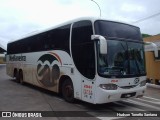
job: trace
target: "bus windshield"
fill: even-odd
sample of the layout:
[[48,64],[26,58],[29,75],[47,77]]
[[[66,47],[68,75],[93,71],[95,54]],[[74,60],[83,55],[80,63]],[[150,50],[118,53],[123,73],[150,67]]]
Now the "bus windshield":
[[101,35],[107,38],[107,54],[100,54],[99,49],[99,42],[97,42],[98,54],[98,72],[100,75],[114,77],[129,77],[133,76],[134,77],[139,76],[146,75],[145,68],[144,48],[142,41],[141,33],[139,28],[134,26],[122,23],[107,21],[99,20],[95,22],[95,34]]
[[[114,77],[112,76],[119,77],[138,76],[146,75],[145,74],[145,64],[143,44],[139,43],[132,42],[126,41],[111,40],[107,40],[108,47],[107,45],[108,50],[107,54],[100,54],[100,52],[98,52],[98,73],[101,75],[109,76]],[[98,50],[99,48],[99,43],[98,45]]]
[[98,20],[96,21],[95,22],[95,34],[105,36],[107,36],[107,38],[118,38],[129,39],[135,41],[142,41],[142,36],[140,32],[140,29],[137,27],[130,25],[122,23],[108,21]]

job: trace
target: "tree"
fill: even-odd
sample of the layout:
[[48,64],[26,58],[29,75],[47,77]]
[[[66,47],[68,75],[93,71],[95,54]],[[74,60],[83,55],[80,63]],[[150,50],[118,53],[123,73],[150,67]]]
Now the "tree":
[[142,33],[142,37],[144,38],[152,36],[152,35]]

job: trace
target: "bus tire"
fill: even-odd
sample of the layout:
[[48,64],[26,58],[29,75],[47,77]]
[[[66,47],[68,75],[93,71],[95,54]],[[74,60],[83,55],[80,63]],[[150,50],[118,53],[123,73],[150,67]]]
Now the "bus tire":
[[23,72],[21,70],[19,73],[19,80],[20,84],[24,85],[22,84],[24,84],[23,77]]
[[20,83],[18,82],[20,82],[19,76],[19,72],[17,70],[15,74],[16,82]]
[[68,102],[73,103],[74,101],[74,92],[73,85],[71,81],[71,80],[68,79],[64,81],[62,85],[62,95],[64,99]]
[[17,79],[16,78],[17,69],[14,69],[13,78]]

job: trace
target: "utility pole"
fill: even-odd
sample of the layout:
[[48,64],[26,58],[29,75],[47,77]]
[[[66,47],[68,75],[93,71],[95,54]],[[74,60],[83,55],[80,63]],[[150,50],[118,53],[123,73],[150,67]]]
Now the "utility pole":
[[90,0],[93,2],[98,6],[100,13],[100,18],[101,16],[101,9],[97,2],[93,1],[95,0]]

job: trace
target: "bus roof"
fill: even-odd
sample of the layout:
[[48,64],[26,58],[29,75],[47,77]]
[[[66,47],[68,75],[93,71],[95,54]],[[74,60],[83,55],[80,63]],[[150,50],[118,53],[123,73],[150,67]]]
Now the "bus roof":
[[31,32],[31,33],[17,39],[13,40],[7,43],[10,43],[21,40],[22,39],[23,39],[36,35],[44,32],[49,31],[56,28],[69,24],[73,24],[72,23],[84,20],[89,20],[93,23],[98,20],[103,20],[107,21],[120,23],[125,24],[139,28],[136,26],[132,25],[128,23],[125,23],[121,21],[118,21],[106,19],[97,17],[80,17],[82,18],[78,18],[71,20],[70,20],[66,22],[61,23],[51,27],[43,30],[35,31]]

